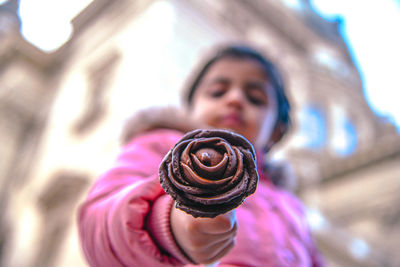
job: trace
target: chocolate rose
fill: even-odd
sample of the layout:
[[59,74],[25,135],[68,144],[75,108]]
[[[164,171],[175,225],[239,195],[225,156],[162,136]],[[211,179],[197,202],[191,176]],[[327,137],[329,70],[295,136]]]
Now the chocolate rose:
[[214,217],[238,207],[246,197],[254,193],[258,182],[258,175],[256,170],[255,153],[251,144],[243,136],[224,130],[196,130],[187,134],[168,152],[160,166],[159,173],[161,186],[176,202],[178,208],[196,217]]

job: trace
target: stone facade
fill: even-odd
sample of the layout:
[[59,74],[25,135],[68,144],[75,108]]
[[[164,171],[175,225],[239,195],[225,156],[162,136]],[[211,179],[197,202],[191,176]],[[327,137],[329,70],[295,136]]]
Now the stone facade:
[[125,119],[139,109],[156,105],[178,105],[182,83],[200,54],[216,43],[238,41],[257,46],[276,62],[283,71],[293,108],[293,128],[283,144],[274,151],[276,159],[288,159],[298,177],[296,191],[312,212],[310,218],[317,240],[330,266],[398,266],[400,262],[395,250],[400,244],[400,213],[398,191],[400,184],[400,139],[394,127],[372,113],[363,97],[361,81],[347,48],[338,32],[338,22],[327,22],[314,13],[306,1],[296,9],[286,6],[283,1],[229,1],[195,0],[159,1],[95,0],[73,20],[74,33],[69,41],[54,53],[45,53],[26,42],[19,33],[20,22],[17,15],[18,1],[11,0],[0,6],[0,111],[0,138],[2,142],[0,167],[1,199],[0,206],[3,215],[0,221],[0,265],[24,267],[43,266],[86,266],[79,248],[75,222],[77,206],[97,176],[108,167],[119,150],[119,134]]

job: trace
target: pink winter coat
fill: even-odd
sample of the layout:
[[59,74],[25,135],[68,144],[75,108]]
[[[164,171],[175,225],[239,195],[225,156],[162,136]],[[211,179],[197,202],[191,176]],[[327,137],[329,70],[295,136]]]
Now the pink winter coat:
[[[79,233],[83,251],[90,266],[116,267],[121,266],[181,266],[190,263],[174,240],[169,223],[169,216],[173,201],[163,190],[159,183],[158,168],[164,156],[183,135],[180,131],[165,129],[158,129],[139,135],[126,145],[112,168],[97,180],[84,203],[80,207],[78,219]],[[274,186],[265,174],[259,170],[260,178],[256,193],[246,199],[244,203],[236,209],[238,224],[238,232],[235,247],[219,261],[219,266],[322,266],[321,260],[310,233],[305,219],[303,206],[293,195]]]

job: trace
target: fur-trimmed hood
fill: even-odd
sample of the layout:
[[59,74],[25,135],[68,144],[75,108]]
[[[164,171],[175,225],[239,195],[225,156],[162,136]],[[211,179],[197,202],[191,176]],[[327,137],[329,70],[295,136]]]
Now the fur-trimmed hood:
[[[122,145],[126,144],[138,135],[155,129],[162,128],[177,130],[185,133],[197,129],[202,129],[209,128],[208,126],[194,121],[189,118],[183,110],[175,107],[151,107],[138,112],[129,119],[127,121],[122,131],[121,140]],[[263,170],[267,172],[269,177],[276,186],[293,191],[295,186],[295,177],[291,168],[290,164],[286,163],[270,162],[264,162]]]
[[175,107],[152,107],[140,111],[133,116],[129,119],[127,121],[123,129],[121,137],[121,141],[122,145],[127,143],[139,134],[150,131],[155,129],[162,128],[172,129],[180,131],[184,133],[197,129],[203,128],[207,128],[207,126],[199,123],[192,120],[187,116],[183,110]]

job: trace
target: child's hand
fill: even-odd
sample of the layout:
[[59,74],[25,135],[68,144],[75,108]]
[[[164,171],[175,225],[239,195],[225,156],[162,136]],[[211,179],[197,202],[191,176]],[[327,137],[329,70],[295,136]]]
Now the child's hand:
[[237,230],[237,224],[236,215],[234,210],[218,216],[214,218],[195,218],[181,210],[177,209],[173,206],[171,213],[171,228],[176,240],[185,253],[194,261],[197,263],[208,264],[213,263],[228,253],[233,247],[235,243],[235,238]]

